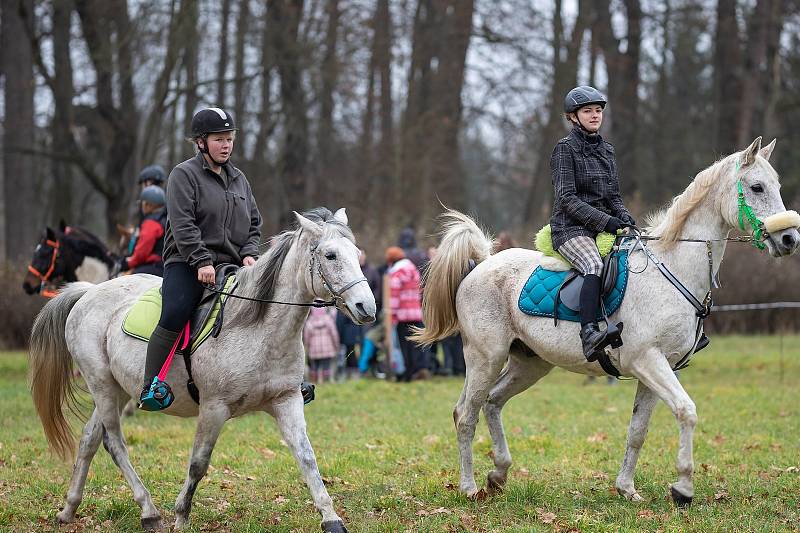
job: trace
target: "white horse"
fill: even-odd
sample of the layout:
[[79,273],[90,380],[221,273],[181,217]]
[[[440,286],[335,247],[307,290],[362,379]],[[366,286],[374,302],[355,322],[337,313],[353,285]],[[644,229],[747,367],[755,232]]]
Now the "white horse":
[[[582,354],[578,323],[562,321],[555,328],[552,319],[527,316],[517,308],[521,288],[544,257],[539,252],[515,248],[491,255],[492,242],[467,215],[448,210],[438,254],[429,267],[424,294],[424,326],[415,339],[427,344],[461,331],[467,372],[464,387],[453,413],[460,451],[460,490],[469,497],[482,497],[487,493],[475,485],[471,444],[481,408],[484,412],[493,442],[495,469],[488,474],[487,487],[490,493],[504,486],[511,460],[501,418],[501,409],[510,398],[529,388],[556,366],[581,374],[602,375],[603,371],[597,362],[588,363]],[[694,346],[697,321],[694,306],[651,264],[643,272],[630,274],[625,299],[613,319],[625,321],[624,345],[611,353],[611,360],[622,375],[635,377],[638,383],[623,462],[615,483],[620,494],[635,502],[642,499],[634,487],[633,474],[654,406],[659,398],[669,406],[679,424],[680,438],[677,462],[678,481],[671,486],[672,498],[680,505],[689,505],[693,496],[693,434],[697,419],[695,405],[671,369]],[[711,240],[714,274],[720,266],[728,233],[739,225],[737,185],[740,179],[745,200],[769,232],[764,241],[772,257],[793,254],[800,241],[797,213],[786,212],[779,191],[778,175],[768,161],[776,141],[761,149],[760,136],[745,150],[726,157],[699,173],[685,191],[663,212],[653,217],[648,233],[662,237],[648,247],[700,301],[710,289],[709,257],[705,240]],[[648,262],[642,250],[630,253],[631,270],[640,271]],[[675,242],[684,238],[699,239],[699,243]],[[469,273],[470,258],[479,264]]]
[[[114,279],[96,286],[75,282],[46,304],[33,325],[30,358],[32,396],[49,443],[60,456],[69,457],[74,451],[74,438],[62,406],[74,399],[74,384],[70,381],[72,360],[79,366],[96,406],[83,431],[64,508],[57,516],[60,522],[72,522],[82,497],[87,471],[101,441],[122,472],[140,506],[142,526],[146,529],[162,528],[161,517],[148,492],[131,465],[120,425],[119,411],[126,401],[140,393],[147,344],[123,333],[121,325],[128,310],[144,291],[159,284],[162,278],[146,275],[133,275]],[[176,358],[167,377],[176,397],[165,413],[183,417],[200,415],[186,480],[176,502],[176,528],[187,524],[195,488],[207,470],[214,445],[226,420],[259,409],[272,414],[308,485],[326,532],[346,532],[322,480],[306,431],[300,386],[304,370],[304,353],[301,335],[308,308],[231,299],[226,304],[224,329],[217,338],[209,338],[193,355],[193,376],[200,393],[200,405],[193,403],[186,388],[187,374],[183,362]],[[374,321],[375,299],[359,267],[359,254],[343,208],[333,214],[321,207],[297,218],[300,228],[280,234],[268,255],[238,272],[236,295],[285,302],[310,302],[316,298],[335,300],[337,308],[358,323]]]

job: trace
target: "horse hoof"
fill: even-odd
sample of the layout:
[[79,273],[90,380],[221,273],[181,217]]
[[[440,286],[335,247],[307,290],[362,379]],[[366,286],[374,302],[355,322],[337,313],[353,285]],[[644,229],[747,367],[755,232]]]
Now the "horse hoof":
[[686,508],[690,506],[692,502],[693,497],[684,495],[678,491],[673,487],[671,487],[671,496],[674,502],[678,507],[682,508]]
[[66,514],[63,510],[56,515],[56,521],[58,525],[61,525],[73,523],[75,520],[75,515]]
[[486,489],[481,488],[475,492],[466,494],[467,498],[472,501],[478,502],[485,501],[488,496]]
[[141,525],[143,530],[148,531],[159,531],[163,530],[163,526],[162,521],[160,516],[155,516],[151,517],[141,518]]
[[325,533],[346,533],[348,531],[341,520],[334,520],[330,521],[326,521],[321,524],[322,531]]
[[507,477],[493,471],[488,474],[487,479],[487,491],[489,495],[500,494],[503,490],[504,486],[506,482],[506,478]]

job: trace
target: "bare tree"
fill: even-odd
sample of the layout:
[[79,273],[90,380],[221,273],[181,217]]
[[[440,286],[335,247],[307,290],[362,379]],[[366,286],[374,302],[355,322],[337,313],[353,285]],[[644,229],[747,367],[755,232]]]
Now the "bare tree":
[[3,253],[6,259],[16,260],[28,254],[39,230],[35,211],[36,201],[34,183],[34,160],[31,154],[24,151],[34,147],[34,108],[33,57],[30,47],[18,45],[27,42],[31,29],[25,26],[32,20],[23,15],[33,11],[33,0],[2,0],[0,7],[2,11],[2,48],[0,55],[5,82],[4,91],[5,111],[3,149],[3,196],[5,229]]
[[284,206],[281,210],[281,225],[290,223],[291,210],[301,210],[309,207],[309,200],[307,194],[308,168],[309,126],[306,111],[306,99],[301,77],[302,70],[301,45],[298,39],[299,26],[303,11],[303,0],[267,0],[267,16],[270,27],[271,44],[278,73],[280,77],[280,91],[284,120],[284,139],[276,171],[284,184],[289,205]]
[[337,142],[333,122],[334,98],[339,72],[339,65],[336,51],[338,37],[340,12],[338,0],[330,0],[327,4],[327,28],[325,40],[325,52],[321,67],[321,86],[319,94],[320,108],[319,124],[317,129],[318,165],[319,171],[314,184],[316,190],[310,193],[314,203],[324,203],[330,200],[327,185],[326,173],[330,173],[333,156],[335,152]]

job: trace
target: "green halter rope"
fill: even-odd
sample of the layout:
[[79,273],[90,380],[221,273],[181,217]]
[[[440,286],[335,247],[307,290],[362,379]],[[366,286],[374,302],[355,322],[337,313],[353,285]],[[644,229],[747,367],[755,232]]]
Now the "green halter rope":
[[[741,177],[737,180],[738,216],[739,228],[744,231],[745,229],[744,219],[746,218],[753,231],[751,243],[755,247],[762,251],[766,246],[763,241],[765,234],[763,222],[755,215],[751,207],[748,205],[743,192]],[[738,173],[740,167],[740,163],[737,159],[736,166],[736,172]]]

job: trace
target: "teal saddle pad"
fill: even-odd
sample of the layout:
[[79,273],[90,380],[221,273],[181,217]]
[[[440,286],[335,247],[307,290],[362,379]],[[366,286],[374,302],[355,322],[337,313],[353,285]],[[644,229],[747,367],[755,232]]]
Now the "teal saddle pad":
[[[538,266],[531,275],[521,291],[518,304],[521,311],[529,315],[554,318],[556,294],[570,271],[551,271]],[[617,279],[614,288],[603,298],[607,315],[611,315],[620,307],[626,289],[628,277],[628,250],[614,252],[619,258]],[[580,318],[579,313],[567,307],[559,300],[558,315],[559,320],[579,322]],[[598,319],[602,318],[599,314]]]

